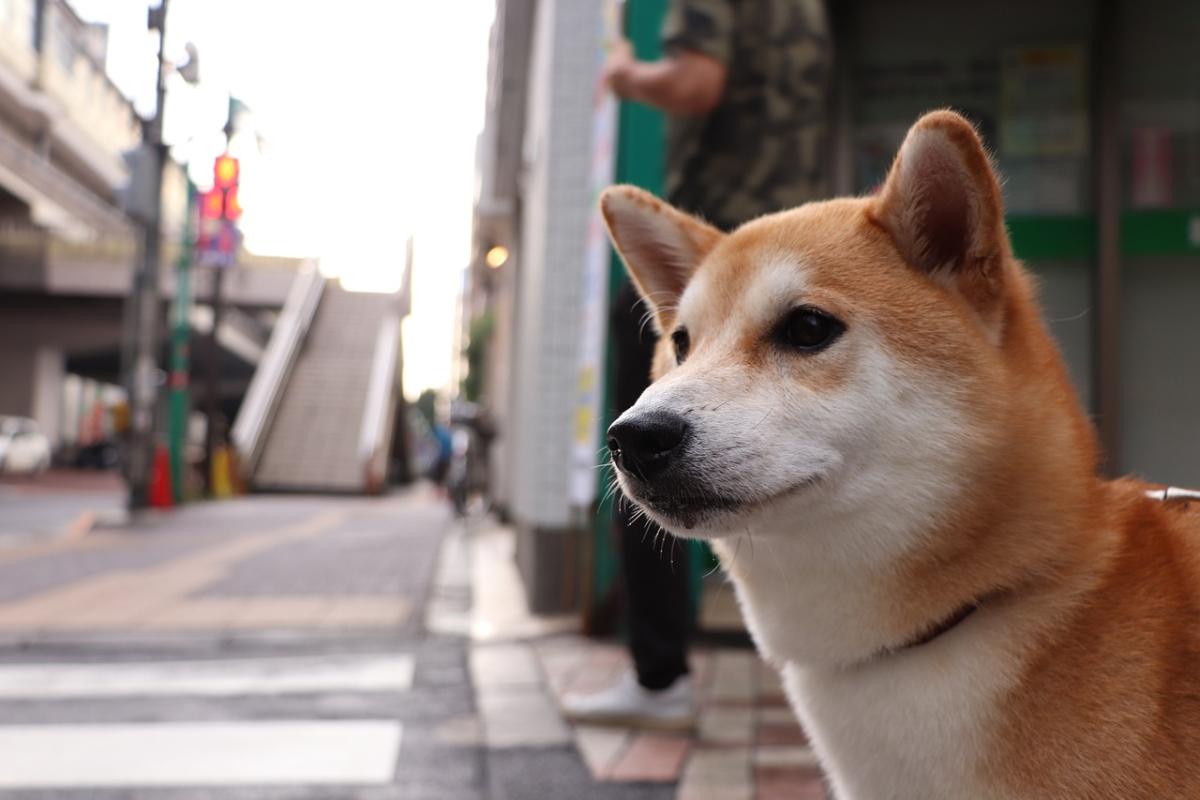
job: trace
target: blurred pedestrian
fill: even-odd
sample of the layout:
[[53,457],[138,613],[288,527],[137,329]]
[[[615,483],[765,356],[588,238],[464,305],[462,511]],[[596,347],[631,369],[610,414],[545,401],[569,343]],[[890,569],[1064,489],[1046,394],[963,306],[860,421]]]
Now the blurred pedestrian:
[[[651,62],[637,61],[628,41],[617,43],[605,68],[605,81],[618,96],[658,108],[667,113],[666,197],[674,206],[701,216],[725,231],[755,217],[827,196],[828,107],[832,54],[824,0],[672,0],[662,32],[664,58]],[[675,541],[662,542],[641,522],[634,522],[629,504],[619,503],[614,525],[620,553],[629,614],[629,643],[635,669],[601,693],[568,695],[563,705],[568,716],[578,721],[665,728],[690,726],[694,721],[694,701],[686,654],[691,620],[687,560],[675,555]],[[633,404],[648,385],[655,335],[644,322],[647,309],[627,282],[615,299],[612,318],[616,359],[615,402],[618,415]]]

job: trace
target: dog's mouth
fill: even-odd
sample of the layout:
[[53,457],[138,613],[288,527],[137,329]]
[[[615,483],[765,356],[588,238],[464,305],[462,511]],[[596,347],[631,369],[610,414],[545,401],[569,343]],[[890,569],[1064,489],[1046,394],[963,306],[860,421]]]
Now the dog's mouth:
[[649,512],[668,528],[690,531],[701,526],[712,529],[720,529],[723,522],[746,516],[820,483],[824,476],[817,474],[800,480],[779,491],[749,496],[738,496],[713,490],[697,482],[678,480],[664,486],[649,484],[623,473],[623,487],[629,498]]

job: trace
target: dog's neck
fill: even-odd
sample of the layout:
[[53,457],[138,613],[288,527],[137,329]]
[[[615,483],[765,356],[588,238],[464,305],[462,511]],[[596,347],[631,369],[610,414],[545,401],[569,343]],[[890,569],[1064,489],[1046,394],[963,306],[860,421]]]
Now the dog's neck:
[[[1076,545],[1076,537],[1061,534],[1088,524],[1070,514],[1041,513],[1033,508],[1015,506],[970,537],[979,546],[935,553],[919,560],[873,568],[841,568],[813,558],[809,530],[751,532],[751,541],[722,540],[714,545],[736,587],[750,630],[761,650],[775,663],[792,662],[813,667],[846,667],[868,663],[883,655],[922,645],[970,621],[977,607],[987,608],[990,599],[1035,589],[1037,584],[1061,581],[1064,575],[1085,573],[1088,554]],[[988,543],[992,540],[1022,540],[1010,553]],[[865,516],[881,524],[886,508]]]

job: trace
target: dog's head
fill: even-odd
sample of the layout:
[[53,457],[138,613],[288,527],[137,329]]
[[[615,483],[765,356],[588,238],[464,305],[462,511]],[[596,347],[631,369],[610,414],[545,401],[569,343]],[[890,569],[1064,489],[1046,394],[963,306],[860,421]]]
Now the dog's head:
[[[842,521],[839,548],[862,548],[853,527],[859,511],[868,505],[906,520],[913,536],[993,459],[1014,392],[1005,360],[1014,295],[1028,293],[1024,276],[1011,259],[998,181],[974,128],[956,113],[941,111],[926,115],[911,129],[881,190],[873,197],[818,202],[756,220],[727,235],[631,186],[610,188],[600,201],[610,234],[653,313],[660,336],[652,387],[610,427],[608,442],[622,489],[659,524],[676,533],[702,537],[801,529]],[[891,544],[902,550],[909,543],[900,535]]]

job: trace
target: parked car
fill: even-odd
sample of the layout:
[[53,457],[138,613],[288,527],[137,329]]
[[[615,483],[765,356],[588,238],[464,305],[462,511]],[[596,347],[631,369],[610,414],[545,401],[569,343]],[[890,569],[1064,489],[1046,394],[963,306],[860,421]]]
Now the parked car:
[[40,430],[34,420],[22,417],[10,416],[0,416],[0,473],[20,475],[36,475],[48,469],[51,462],[51,448],[49,440]]

